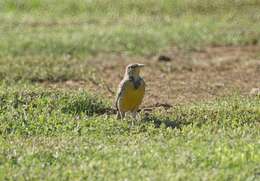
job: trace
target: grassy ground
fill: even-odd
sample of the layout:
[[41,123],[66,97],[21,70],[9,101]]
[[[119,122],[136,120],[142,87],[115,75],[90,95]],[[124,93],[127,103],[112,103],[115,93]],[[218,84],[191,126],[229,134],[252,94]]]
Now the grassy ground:
[[176,46],[184,48],[198,48],[209,45],[239,45],[258,44],[260,35],[259,12],[260,4],[258,0],[240,0],[235,3],[231,0],[224,1],[220,0],[217,1],[209,0],[203,2],[190,0],[183,1],[179,0],[175,1],[166,0],[160,1],[152,0],[145,0],[141,2],[131,0],[117,1],[108,0],[104,1],[91,1],[87,2],[83,0],[78,1],[64,0],[66,1],[35,0],[15,1],[5,0],[0,3],[1,16],[1,45],[1,56],[6,55],[16,56],[23,55],[50,56],[48,55],[58,56],[69,54],[76,56],[84,56],[94,55],[102,53],[126,53],[132,55],[148,55],[157,53],[157,52],[170,46]]
[[259,127],[260,110],[259,98],[248,98],[234,97],[220,100],[209,103],[202,103],[186,106],[176,106],[170,114],[166,115],[161,112],[156,112],[149,115],[142,115],[142,121],[132,126],[130,122],[115,121],[115,116],[97,116],[108,108],[106,104],[87,94],[80,92],[67,92],[48,91],[31,88],[21,88],[17,90],[2,86],[1,91],[1,150],[1,172],[0,179],[8,178],[22,180],[32,179],[63,180],[71,179],[118,180],[128,179],[133,180],[148,180],[152,179],[159,180],[197,179],[214,180],[244,180],[258,177],[260,157],[259,152]]
[[[136,1],[132,0],[72,1],[31,0],[17,1],[5,0],[0,2],[0,163],[0,180],[223,180],[260,180],[260,95],[249,95],[250,89],[259,87],[260,53],[260,4],[258,0],[224,1],[165,0],[161,1],[151,0]],[[141,62],[147,65],[143,72],[147,85],[147,91],[143,106],[150,109],[142,109],[139,122],[132,125],[130,119],[123,121],[116,121],[112,104],[117,84],[122,76],[125,65],[132,62]],[[164,55],[170,58],[169,62],[158,61],[158,55]],[[174,106],[168,109],[157,106],[162,104]]]

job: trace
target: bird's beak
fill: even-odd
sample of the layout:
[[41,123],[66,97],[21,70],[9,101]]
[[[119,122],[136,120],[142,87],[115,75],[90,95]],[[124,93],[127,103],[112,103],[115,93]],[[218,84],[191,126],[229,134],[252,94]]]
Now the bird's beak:
[[138,64],[138,67],[144,67],[146,65],[142,64]]

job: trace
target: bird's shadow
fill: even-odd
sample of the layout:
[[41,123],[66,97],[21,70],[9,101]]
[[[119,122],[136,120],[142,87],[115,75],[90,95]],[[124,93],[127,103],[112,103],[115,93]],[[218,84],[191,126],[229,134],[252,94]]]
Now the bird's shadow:
[[141,122],[144,123],[152,123],[157,128],[161,128],[159,127],[163,126],[167,128],[180,129],[184,126],[191,124],[191,123],[184,120],[176,119],[167,116],[165,117],[159,117],[152,114],[147,114],[143,116],[142,115]]

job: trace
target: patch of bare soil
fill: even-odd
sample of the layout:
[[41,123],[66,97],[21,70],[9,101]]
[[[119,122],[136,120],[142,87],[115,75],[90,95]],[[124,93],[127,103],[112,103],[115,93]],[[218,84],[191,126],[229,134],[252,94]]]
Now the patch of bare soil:
[[[62,83],[62,87],[75,88],[83,88],[86,90],[92,91],[112,100],[114,99],[115,93],[118,85],[123,76],[126,65],[136,62],[146,64],[141,73],[145,80],[147,85],[146,93],[143,106],[156,105],[164,105],[168,106],[196,101],[202,101],[211,99],[236,93],[245,94],[249,94],[251,89],[260,87],[260,46],[231,47],[209,47],[205,49],[191,52],[184,52],[174,48],[153,57],[141,57],[135,58],[122,55],[98,56],[89,61],[89,66],[95,70],[93,77],[89,77],[85,82],[67,81]],[[60,87],[61,85],[55,84],[50,86]]]

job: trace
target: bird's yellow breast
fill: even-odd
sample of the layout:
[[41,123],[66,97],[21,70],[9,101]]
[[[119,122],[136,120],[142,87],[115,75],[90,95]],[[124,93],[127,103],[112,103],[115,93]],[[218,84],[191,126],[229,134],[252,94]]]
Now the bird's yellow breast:
[[145,91],[145,87],[143,83],[137,88],[134,87],[133,83],[128,83],[125,88],[124,91],[122,99],[120,105],[122,111],[133,111],[133,110],[138,108],[142,101]]

